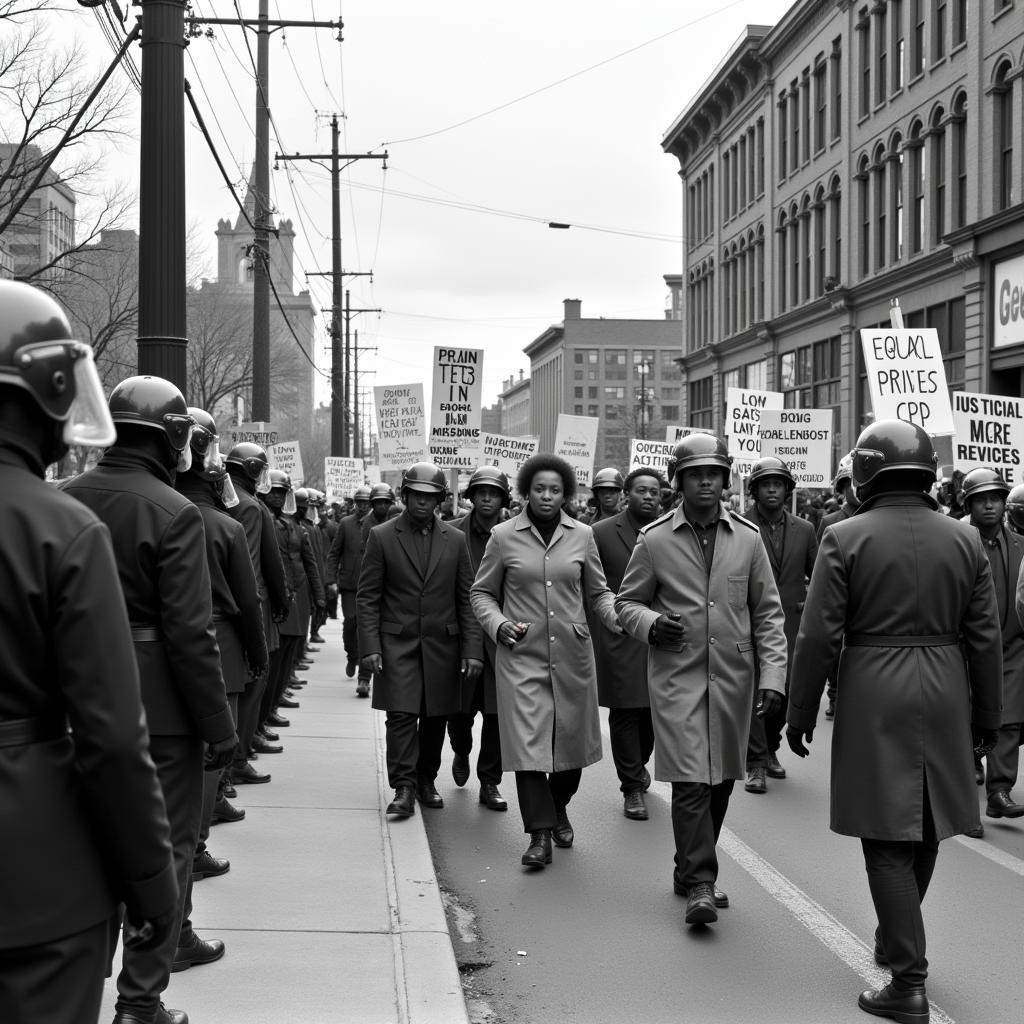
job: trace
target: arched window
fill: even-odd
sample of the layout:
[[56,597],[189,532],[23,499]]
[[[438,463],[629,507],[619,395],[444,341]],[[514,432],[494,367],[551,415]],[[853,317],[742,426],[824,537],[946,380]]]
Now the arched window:
[[929,178],[932,199],[931,238],[932,247],[940,244],[946,229],[947,170],[945,113],[942,107],[937,107],[930,118],[929,130],[930,136],[930,152],[931,156]]
[[764,227],[759,225],[755,253],[757,288],[757,320],[762,322],[765,318],[765,246]]
[[887,186],[887,153],[880,143],[874,153],[872,170],[876,231],[874,268],[879,269],[885,266],[887,262],[888,230],[888,208],[889,198]]
[[800,293],[801,301],[806,301],[811,298],[811,272],[813,239],[812,238],[812,215],[810,197],[805,193],[801,204],[800,217],[800,238],[801,278]]
[[800,285],[800,274],[802,254],[800,236],[801,222],[797,205],[793,203],[790,208],[789,215],[789,252],[791,265],[790,284],[790,300],[791,306],[795,307],[801,302]]
[[923,244],[925,181],[925,151],[923,143],[921,122],[916,120],[911,125],[907,146],[907,161],[908,183],[911,194],[911,201],[909,211],[909,236],[910,254],[916,254],[922,252]]
[[1007,61],[1000,64],[996,71],[993,94],[994,147],[995,145],[994,164],[996,179],[994,193],[996,211],[1005,209],[1013,203],[1012,178],[1013,170],[1013,82],[1010,76],[1011,64]]
[[777,230],[778,240],[779,295],[779,311],[784,312],[787,307],[788,290],[787,285],[787,220],[784,212],[780,216]]
[[891,229],[891,237],[889,247],[890,258],[894,262],[902,260],[904,249],[904,177],[905,169],[902,136],[896,132],[891,139],[889,154]]
[[756,286],[757,280],[757,257],[755,236],[752,230],[747,236],[746,253],[747,299],[747,311],[748,323],[753,323],[758,319],[756,310],[757,304],[757,290]]
[[813,228],[813,250],[815,266],[814,275],[814,297],[820,297],[824,292],[824,280],[828,273],[825,222],[825,212],[824,189],[820,185],[816,191],[812,208],[813,212],[812,220]]
[[842,261],[841,257],[842,237],[841,183],[838,176],[834,176],[830,184],[828,199],[830,210],[831,238],[830,242],[831,254],[831,261],[826,273],[832,277],[834,284],[838,285],[842,278]]
[[968,180],[967,161],[967,103],[966,94],[962,92],[954,99],[951,119],[952,123],[952,174],[953,196],[951,225],[954,230],[965,225],[967,214],[967,184]]
[[860,277],[866,277],[870,272],[870,229],[871,219],[870,196],[870,178],[868,157],[864,154],[860,159],[856,177],[858,182],[859,224],[860,229],[858,243],[858,247],[860,254]]

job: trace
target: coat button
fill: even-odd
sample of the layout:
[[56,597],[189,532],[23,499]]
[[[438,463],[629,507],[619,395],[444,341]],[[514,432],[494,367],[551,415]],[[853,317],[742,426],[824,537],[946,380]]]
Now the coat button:
[[712,636],[709,640],[709,643],[713,645],[714,644],[716,643],[716,639],[713,637]]
[[547,587],[551,587],[552,586],[552,582],[551,581],[547,581],[546,584]]
[[556,638],[552,635],[549,639],[551,642],[555,642]]
[[712,673],[708,676],[710,681],[715,681],[716,677],[714,673]]
[[709,603],[709,607],[714,607],[714,601],[710,601]]
[[556,614],[552,611],[548,613],[550,617],[554,617],[554,614]]

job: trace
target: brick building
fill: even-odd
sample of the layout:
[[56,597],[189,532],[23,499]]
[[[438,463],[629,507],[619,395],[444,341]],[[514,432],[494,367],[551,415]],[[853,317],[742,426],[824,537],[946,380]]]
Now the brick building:
[[906,325],[938,328],[950,388],[1020,396],[1024,366],[1024,22],[1022,0],[798,0],[776,26],[749,26],[664,135],[662,147],[678,158],[683,186],[683,357],[681,361],[683,422],[721,430],[727,386],[782,390],[788,406],[834,409],[837,453],[848,449],[872,412],[857,330],[887,323],[891,298],[899,297]]

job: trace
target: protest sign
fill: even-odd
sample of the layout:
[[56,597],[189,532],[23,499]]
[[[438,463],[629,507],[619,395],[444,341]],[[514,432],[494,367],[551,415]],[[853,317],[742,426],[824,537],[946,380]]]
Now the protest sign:
[[364,460],[360,458],[338,457],[326,457],[324,461],[324,470],[325,490],[328,502],[341,501],[344,497],[353,495],[354,491],[364,485]]
[[375,407],[377,420],[380,467],[387,470],[404,470],[414,463],[430,460],[426,439],[424,391],[422,383],[399,385],[374,386]]
[[451,468],[469,468],[478,465],[481,453],[482,386],[483,349],[436,347],[434,351],[434,366],[429,444],[435,462],[441,466]]
[[669,461],[675,448],[675,442],[646,440],[632,438],[630,442],[630,459],[627,473],[642,467],[650,468],[667,478]]
[[730,454],[734,460],[732,472],[746,477],[761,454],[759,431],[761,411],[767,409],[783,409],[784,397],[782,393],[729,387],[727,391],[727,404],[725,432]]
[[371,487],[375,483],[381,482],[382,475],[381,470],[381,466],[376,464],[367,464],[365,471],[365,477]]
[[592,478],[597,439],[600,422],[597,417],[577,416],[559,413],[557,421],[553,453],[567,460],[575,468],[578,484],[589,487]]
[[537,437],[509,437],[485,432],[482,436],[482,453],[480,464],[494,466],[511,478],[515,477],[523,463],[538,450],[538,441]]
[[1011,487],[1024,483],[1024,474],[1021,463],[1021,453],[1024,448],[1024,402],[1021,398],[978,394],[958,391],[952,394],[954,429],[953,446],[954,468],[966,472],[980,466],[990,467],[998,471]]
[[256,443],[265,449],[269,446],[280,442],[277,427],[270,423],[264,422],[243,422],[235,426],[227,427],[222,430],[220,447],[226,453],[237,444],[244,442]]
[[917,424],[931,435],[947,435],[954,432],[953,416],[938,333],[934,328],[896,329],[884,328],[866,329],[860,331],[867,378],[875,420],[900,419]]
[[668,425],[666,428],[666,442],[675,443],[684,438],[694,433],[711,433],[706,428],[676,425]]
[[833,413],[831,409],[820,410],[802,409],[765,409],[761,412],[759,430],[761,458],[773,456],[783,460],[792,472],[798,487],[826,488],[831,485],[832,476]]
[[266,448],[270,468],[286,472],[290,475],[293,488],[303,487],[304,477],[299,441],[290,442],[279,442]]

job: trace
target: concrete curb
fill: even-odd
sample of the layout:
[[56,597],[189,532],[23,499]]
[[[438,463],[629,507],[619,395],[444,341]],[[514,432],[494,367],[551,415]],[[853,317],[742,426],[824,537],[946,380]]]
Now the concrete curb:
[[422,817],[422,807],[412,818],[389,821],[384,811],[392,796],[387,782],[384,713],[374,712],[380,823],[393,946],[396,1002],[400,1024],[470,1024],[455,955]]

